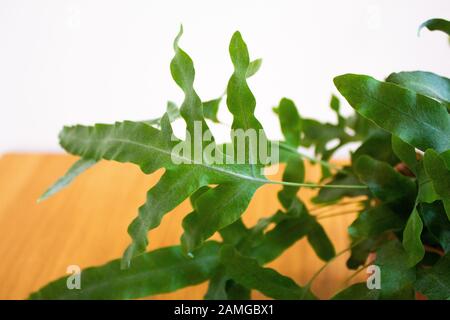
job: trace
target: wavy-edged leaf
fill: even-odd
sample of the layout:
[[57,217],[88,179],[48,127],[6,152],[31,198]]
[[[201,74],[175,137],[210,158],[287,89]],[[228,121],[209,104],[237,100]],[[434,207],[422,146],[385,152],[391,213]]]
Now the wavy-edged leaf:
[[38,200],[39,202],[44,200],[48,198],[62,189],[69,185],[75,178],[88,169],[98,162],[93,159],[85,158],[81,158],[74,163],[68,170],[65,175],[60,178],[50,187],[44,192]]
[[[210,120],[216,123],[220,122],[217,117],[219,107],[224,95],[226,95],[226,93],[224,93],[221,97],[203,102],[203,113],[205,118]],[[247,70],[246,77],[249,78],[251,77],[258,72],[260,68],[262,63],[262,59],[256,59],[252,61],[251,61]]]
[[414,266],[424,258],[425,250],[421,240],[421,235],[423,227],[423,223],[417,210],[414,208],[408,220],[405,228],[403,231],[403,246],[406,252],[409,266]]
[[201,136],[202,138],[206,132],[209,132],[209,128],[204,119],[202,103],[193,86],[195,77],[195,71],[193,63],[189,55],[180,48],[178,44],[183,32],[183,28],[181,25],[179,33],[175,39],[173,45],[175,53],[170,65],[171,74],[174,80],[184,93],[184,99],[179,111],[185,121],[187,133],[190,135],[190,141],[192,150],[196,151],[195,149],[201,145],[206,145],[212,142],[203,139],[199,145],[199,141],[195,141],[195,130],[200,124]]
[[357,112],[374,122],[379,126],[397,136],[406,142],[423,151],[432,148],[439,152],[443,152],[450,149],[450,117],[445,106],[433,99],[416,93],[415,92],[392,83],[382,82],[366,75],[346,74],[334,78],[334,83],[339,91]]
[[241,255],[231,246],[225,245],[221,250],[220,256],[221,262],[225,267],[226,273],[228,275],[237,282],[245,287],[259,291],[265,295],[277,299],[284,299],[288,300],[299,299],[316,299],[308,289],[300,287],[291,279],[280,274],[275,270],[261,267],[256,260]]
[[167,247],[143,254],[135,259],[132,267],[126,270],[120,269],[120,259],[114,260],[102,266],[88,268],[81,271],[81,290],[70,290],[67,286],[67,276],[52,282],[31,295],[30,299],[128,299],[139,298],[162,293],[170,292],[206,281],[217,269],[219,262],[219,254],[220,244],[213,242],[209,242],[195,253],[195,258],[186,257],[179,246]]
[[427,296],[428,299],[435,300],[446,300],[450,299],[450,254],[447,254],[442,257],[438,261],[431,269],[424,269],[419,271],[417,276],[417,280],[415,284],[416,290]]
[[[254,182],[264,178],[261,173],[262,164],[258,157],[260,144],[268,143],[261,125],[254,115],[256,101],[246,82],[246,73],[250,63],[247,47],[239,32],[235,32],[230,42],[229,50],[231,59],[234,66],[234,71],[229,81],[227,89],[227,105],[233,116],[232,130],[255,130],[257,134],[257,140],[245,139],[245,163],[249,165],[244,168],[250,168],[249,174],[254,177],[253,181],[239,181],[220,185],[207,191],[198,198],[194,205],[195,211],[188,215],[183,221],[184,233],[182,237],[182,242],[188,252],[199,246],[205,240],[211,236],[217,231],[236,221],[247,207],[255,191],[262,184]],[[236,137],[232,142],[236,151],[238,147]]]
[[392,73],[385,81],[394,83],[418,93],[435,99],[446,104],[448,109],[450,106],[450,79],[430,72],[418,71],[414,71],[410,72],[406,72]]
[[[124,253],[123,267],[128,267],[132,258],[144,252],[148,243],[147,232],[158,225],[164,215],[201,187],[211,184],[217,184],[216,188],[207,191],[198,199],[199,205],[195,214],[208,215],[210,209],[202,199],[212,199],[217,209],[227,207],[223,215],[218,214],[219,221],[210,225],[219,229],[239,218],[251,199],[252,192],[266,181],[262,175],[255,176],[255,170],[249,165],[213,165],[203,159],[196,159],[174,151],[174,147],[180,145],[180,140],[174,139],[168,117],[166,114],[161,121],[161,131],[146,124],[127,121],[113,125],[100,124],[93,127],[78,126],[65,128],[60,136],[61,144],[70,153],[97,160],[104,159],[135,163],[140,166],[143,172],[150,173],[163,167],[167,170],[160,180],[148,193],[146,202],[139,210],[139,214],[129,227],[129,233],[132,238],[132,243]],[[208,130],[203,118],[202,105],[192,86],[195,74],[192,61],[187,54],[177,46],[181,31],[174,43],[175,56],[171,64],[171,71],[175,81],[185,93],[185,98],[181,108],[181,113],[187,125],[187,131],[193,138],[196,121],[202,123],[203,133]],[[191,243],[198,245],[214,232],[210,227],[204,229]],[[240,110],[235,117],[247,117],[255,108],[250,106],[246,111]],[[234,99],[241,103],[245,103],[239,96]],[[227,190],[222,195],[219,190]],[[245,189],[244,193],[239,193]],[[190,247],[190,251],[195,249]]]
[[[246,139],[245,144],[245,163],[251,164],[254,176],[259,175],[258,171],[261,166],[260,164],[262,159],[258,159],[259,149],[263,143],[267,143],[267,139],[260,123],[255,117],[254,112],[256,105],[256,100],[247,84],[246,75],[250,64],[249,55],[246,43],[243,40],[241,34],[237,31],[232,36],[229,47],[229,54],[234,67],[234,71],[228,83],[227,90],[227,106],[233,117],[232,129],[246,132],[249,130],[256,132],[256,139]],[[235,150],[237,149],[236,137],[232,137]]]
[[450,36],[450,22],[444,19],[437,18],[433,18],[428,20],[421,24],[419,28],[419,32],[424,27],[431,31],[437,31],[435,30],[441,31],[445,33]]

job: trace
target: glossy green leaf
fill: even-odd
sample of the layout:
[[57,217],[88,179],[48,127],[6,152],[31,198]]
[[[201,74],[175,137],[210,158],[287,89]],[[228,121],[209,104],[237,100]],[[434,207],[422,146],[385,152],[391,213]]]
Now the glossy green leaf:
[[31,295],[30,299],[128,299],[139,298],[162,293],[170,292],[182,288],[201,283],[208,279],[216,271],[219,261],[219,243],[209,242],[195,253],[195,258],[186,257],[179,246],[162,248],[142,255],[136,258],[131,268],[122,271],[120,267],[120,260],[114,260],[102,266],[89,268],[82,270],[80,279],[81,289],[77,290],[70,290],[67,286],[67,276],[52,282]]
[[437,300],[446,300],[450,299],[450,254],[446,254],[430,269],[424,269],[419,271],[417,276],[417,280],[415,284],[416,290],[427,296],[428,299]]
[[379,130],[368,136],[358,149],[352,154],[352,162],[355,163],[360,156],[365,155],[377,160],[386,162],[392,165],[398,164],[399,160],[392,150],[391,135],[384,131]]
[[397,136],[406,142],[423,151],[432,148],[439,152],[450,150],[450,117],[445,106],[435,100],[401,87],[395,84],[378,81],[371,77],[363,75],[347,74],[335,78],[334,83],[340,92],[357,112],[374,122],[379,126]]
[[[392,167],[388,164],[371,158],[368,156],[364,155],[359,157],[354,165],[354,169],[360,180],[369,187],[374,196],[384,201],[389,202],[401,199],[410,200],[415,199],[416,193],[416,187],[414,183],[410,178],[406,177],[399,173]],[[408,205],[407,201],[404,205]]]
[[420,161],[417,165],[416,169],[416,173],[418,185],[418,195],[417,197],[419,202],[431,203],[439,199],[439,195],[435,191],[433,183],[431,179],[428,175],[425,169],[424,165],[424,161]]
[[422,28],[426,28],[431,31],[436,31],[436,30],[444,32],[448,35],[450,36],[450,22],[444,19],[436,18],[432,19],[430,19],[421,24],[419,28],[419,33]]
[[377,257],[375,263],[380,269],[381,282],[380,299],[415,299],[414,283],[416,278],[416,270],[408,265],[408,257],[401,244],[401,243],[396,240],[392,240],[387,242],[377,250]]
[[409,266],[414,266],[421,261],[425,254],[425,250],[421,240],[421,235],[423,227],[423,223],[417,210],[415,208],[411,214],[409,218],[405,228],[403,232],[403,246],[406,252]]
[[39,202],[44,200],[48,198],[59,191],[67,186],[79,175],[97,163],[97,161],[92,159],[86,158],[81,158],[73,164],[65,174],[65,175],[58,179],[52,186],[48,188],[45,192],[38,200]]
[[425,170],[433,185],[435,192],[439,195],[440,199],[446,200],[450,200],[450,170],[447,166],[444,160],[438,153],[431,149],[430,149],[425,152],[424,159],[424,164]]
[[395,135],[392,135],[392,150],[401,161],[408,166],[409,169],[416,174],[417,174],[416,168],[417,164],[417,158],[415,150],[415,148],[410,145],[406,143]]
[[449,108],[450,98],[450,79],[430,72],[418,71],[414,71],[410,72],[405,72],[393,73],[385,80],[394,83],[418,93],[435,99],[446,104]]
[[404,226],[406,221],[394,211],[391,208],[388,204],[384,203],[369,209],[361,213],[356,220],[352,223],[348,229],[349,234],[356,239],[364,239],[380,235],[387,231],[392,231],[401,230]]
[[221,263],[225,266],[226,272],[230,277],[242,285],[250,289],[254,289],[269,297],[277,299],[284,299],[288,300],[297,299],[314,299],[314,297],[310,291],[297,285],[293,280],[280,274],[272,269],[261,267],[256,260],[241,255],[232,246],[223,246],[221,253]]

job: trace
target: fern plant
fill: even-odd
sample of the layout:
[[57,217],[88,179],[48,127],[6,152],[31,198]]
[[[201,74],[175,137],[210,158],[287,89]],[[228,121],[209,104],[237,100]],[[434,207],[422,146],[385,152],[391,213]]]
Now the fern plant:
[[[137,164],[145,175],[162,168],[166,170],[157,184],[148,191],[146,199],[128,230],[131,241],[122,258],[103,265],[82,270],[82,290],[68,290],[65,278],[56,280],[31,295],[31,299],[126,299],[150,296],[209,281],[205,299],[250,299],[252,289],[276,299],[317,299],[310,287],[318,273],[302,286],[275,270],[263,267],[305,236],[318,257],[328,263],[343,252],[337,253],[318,219],[297,195],[300,188],[319,188],[313,202],[325,208],[346,198],[360,204],[361,210],[348,230],[351,241],[348,268],[358,270],[372,263],[380,268],[381,286],[370,290],[365,282],[352,285],[335,295],[333,299],[414,299],[418,292],[430,299],[449,299],[450,292],[450,79],[424,71],[391,73],[383,82],[366,75],[346,74],[334,78],[335,87],[357,112],[348,117],[341,115],[339,98],[332,96],[330,106],[337,116],[337,123],[323,123],[300,116],[293,101],[284,97],[275,109],[285,140],[273,142],[268,140],[254,112],[256,101],[246,81],[259,70],[261,59],[250,60],[247,47],[239,32],[234,33],[230,41],[229,52],[234,69],[223,97],[203,102],[194,89],[195,72],[192,60],[179,46],[182,29],[174,41],[174,56],[169,67],[173,78],[185,95],[180,108],[170,101],[162,118],[139,122],[127,121],[89,126],[66,126],[60,133],[60,144],[68,152],[81,158],[39,200],[44,200],[67,185],[80,174],[103,159]],[[186,124],[186,137],[196,137],[196,124],[201,124],[201,135],[210,134],[208,125],[218,122],[217,111],[224,101],[233,117],[232,130],[257,130],[262,133],[255,142],[244,140],[246,155],[243,163],[213,163],[201,156],[195,160],[173,152],[177,144],[189,149],[206,145],[204,139],[184,140],[174,137],[170,122],[181,117]],[[184,232],[178,245],[147,252],[147,233],[158,226],[166,215],[188,197],[193,209],[182,222]],[[241,218],[257,189],[266,184],[279,184],[283,186],[278,196],[282,209],[250,226],[244,225]],[[274,165],[255,155],[254,150],[269,145],[270,151],[279,150],[279,162],[285,163],[282,181],[269,180],[263,173],[264,166]],[[343,168],[329,162],[336,151],[351,142],[360,142],[359,148],[351,154],[351,163]],[[212,136],[208,140],[215,156],[227,160],[238,144],[234,136],[229,144],[218,145]],[[322,170],[321,180],[316,183],[305,183],[305,160],[320,165]],[[440,30],[450,34],[450,22],[433,18],[422,25],[430,30]],[[314,158],[302,153],[299,147],[311,147],[314,151]],[[216,231],[220,234],[222,241],[208,240]],[[370,253],[376,253],[375,261],[367,261]],[[331,148],[329,142],[336,139],[339,143]]]

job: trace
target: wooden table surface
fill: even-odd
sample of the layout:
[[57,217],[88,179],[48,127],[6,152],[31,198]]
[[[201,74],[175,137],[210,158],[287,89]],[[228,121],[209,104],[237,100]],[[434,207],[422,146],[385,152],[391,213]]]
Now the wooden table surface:
[[[78,265],[82,268],[101,264],[120,257],[130,241],[127,231],[128,225],[137,214],[137,208],[144,202],[146,192],[160,177],[161,171],[151,175],[145,175],[134,165],[103,161],[80,176],[67,188],[45,201],[38,204],[36,200],[49,186],[69,168],[76,158],[68,155],[50,154],[5,154],[0,159],[0,264],[0,299],[25,299],[32,292],[49,282],[66,274],[67,265]],[[304,238],[289,249],[269,266],[292,278],[300,284],[304,284],[323,264],[316,256]],[[186,201],[180,206],[165,216],[160,227],[149,233],[150,249],[177,244],[182,233],[181,220],[190,210],[190,204]],[[345,264],[347,253],[332,262],[314,282],[313,291],[321,298],[329,297],[343,286],[346,280],[353,272],[346,269]],[[245,224],[254,223],[258,218],[272,214],[279,208],[276,196],[279,186],[267,185],[259,189],[243,217]],[[349,244],[346,229],[354,218],[354,214],[320,220],[338,251],[345,249]],[[154,299],[202,299],[207,287],[205,283],[171,293],[150,297]],[[319,173],[317,167],[307,166],[307,180],[315,181]],[[299,193],[305,201],[315,192],[305,189]],[[261,294],[254,292],[253,298],[264,298]]]

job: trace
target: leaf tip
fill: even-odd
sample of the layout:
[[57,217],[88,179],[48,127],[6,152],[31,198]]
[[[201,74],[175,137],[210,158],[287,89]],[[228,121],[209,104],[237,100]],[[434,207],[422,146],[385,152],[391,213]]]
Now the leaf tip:
[[177,51],[179,48],[178,44],[180,39],[183,34],[184,30],[183,28],[183,24],[180,24],[179,32],[178,33],[174,40],[173,45],[174,50]]

